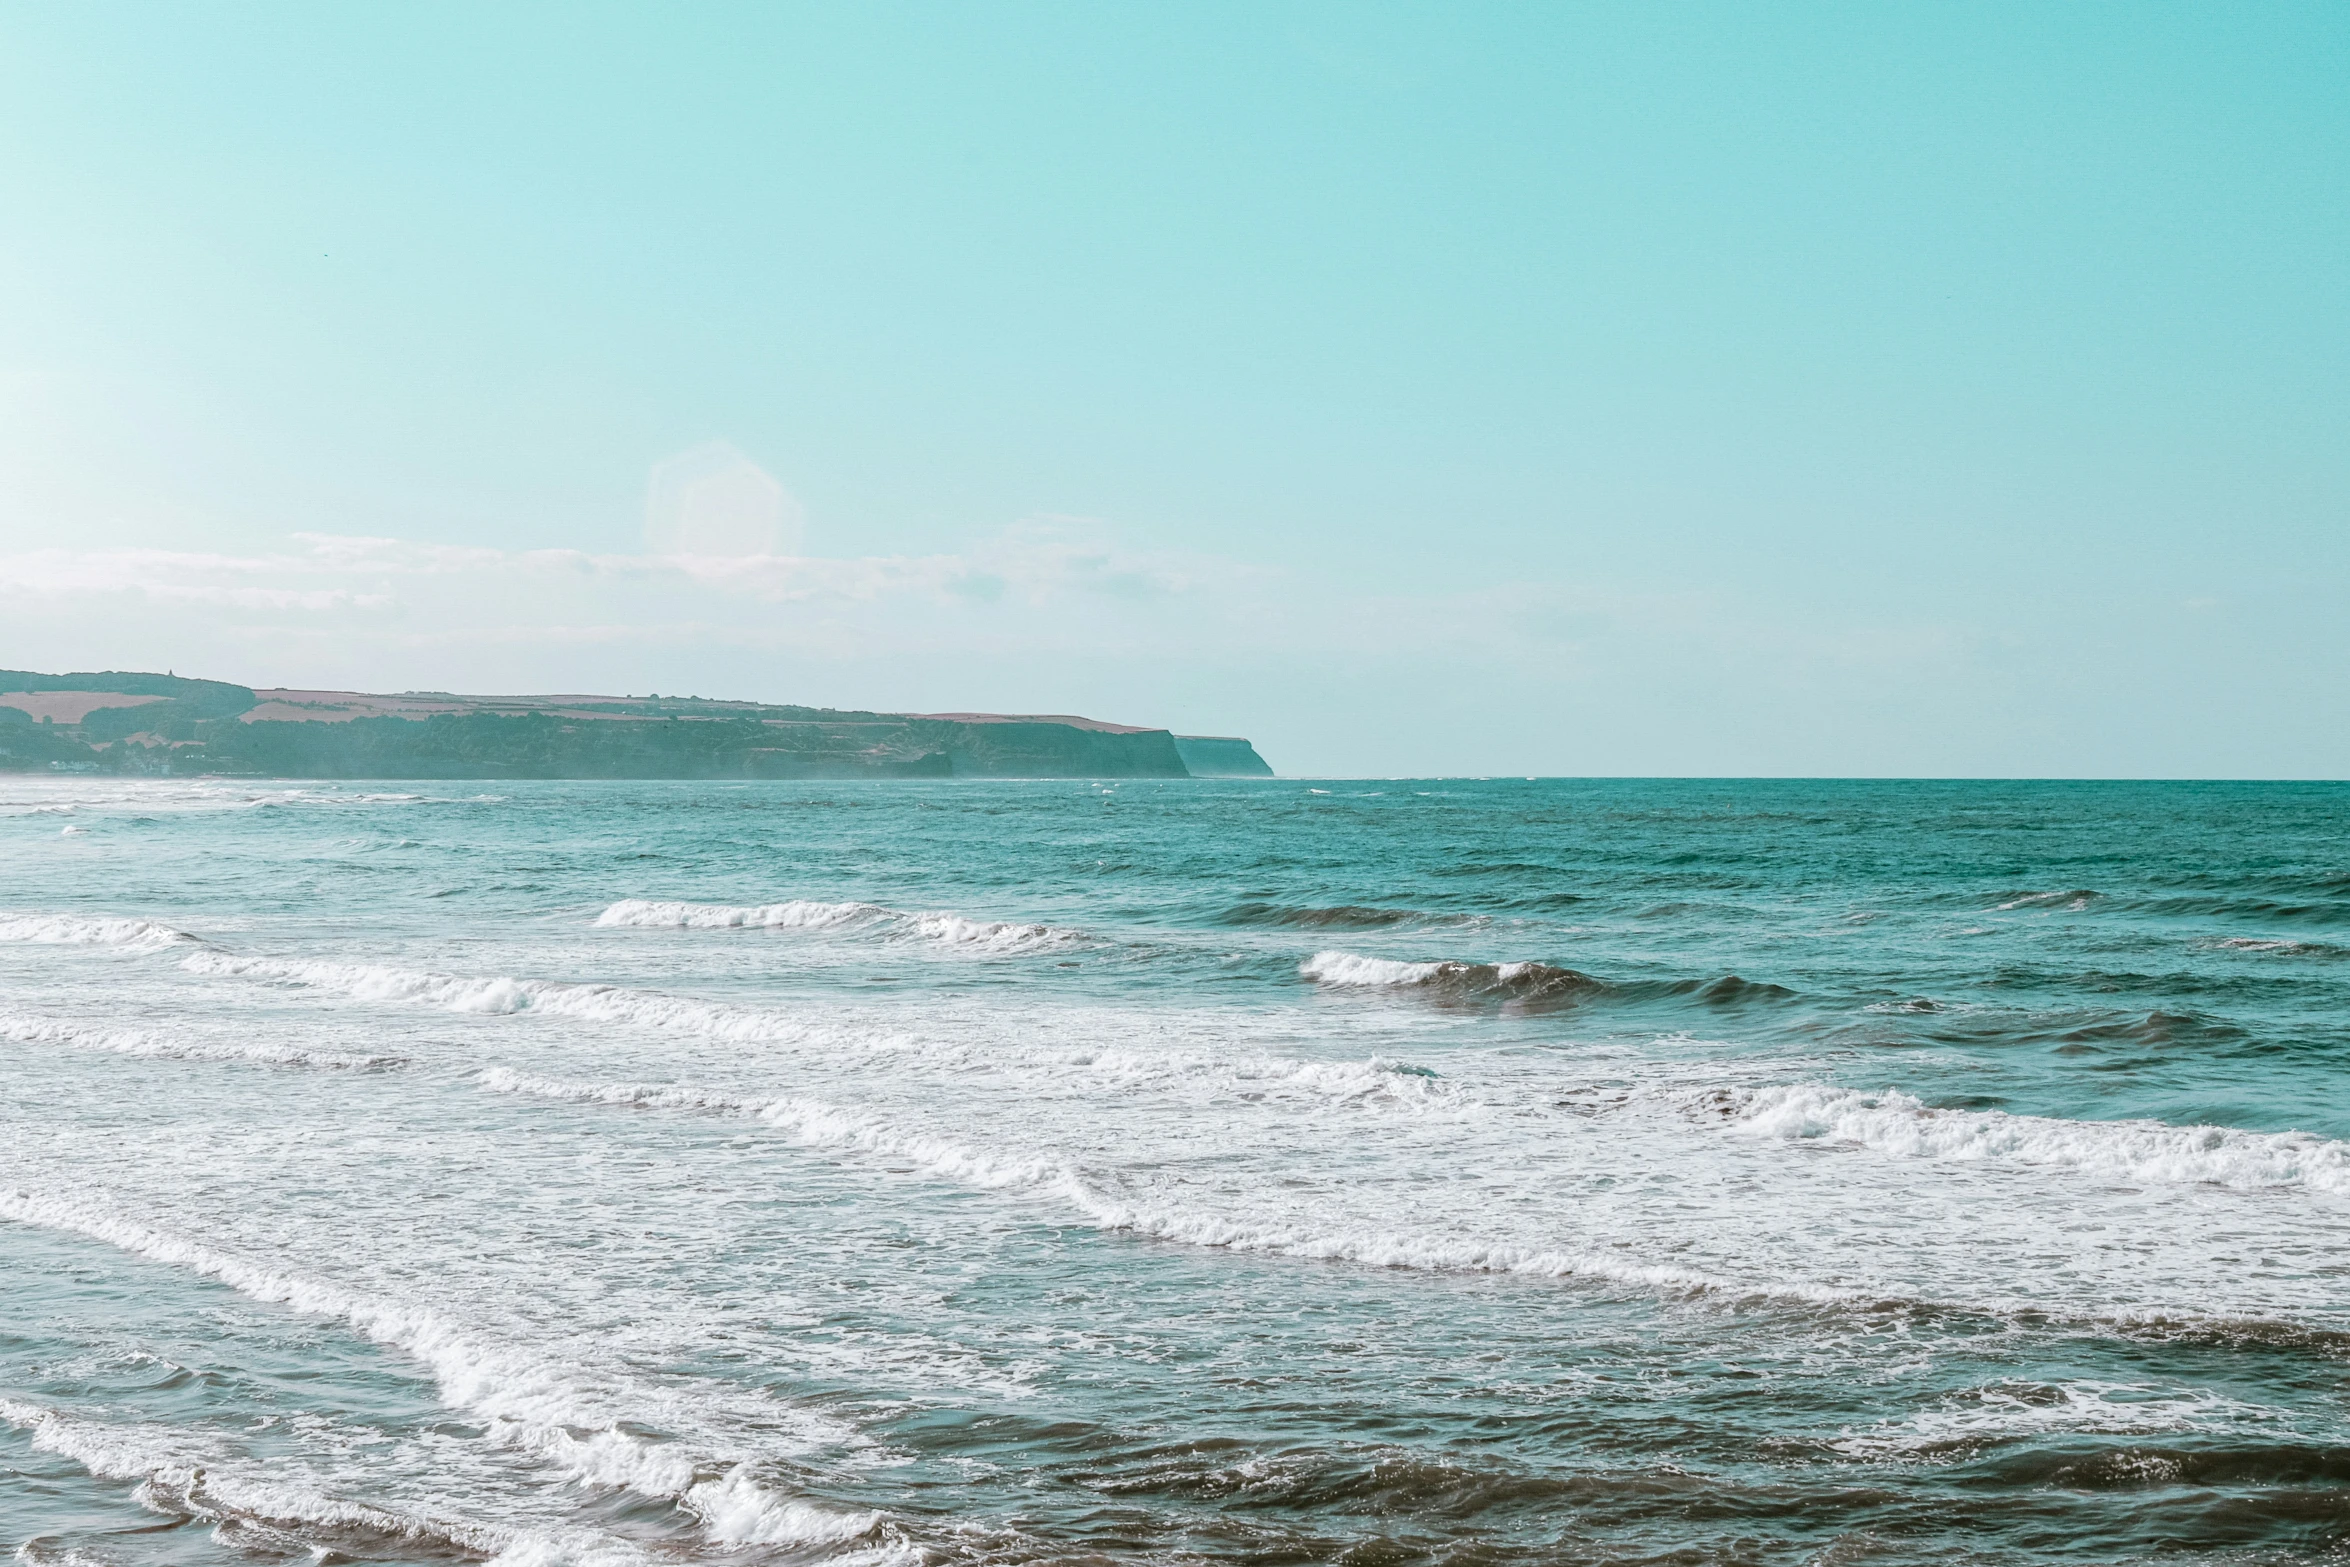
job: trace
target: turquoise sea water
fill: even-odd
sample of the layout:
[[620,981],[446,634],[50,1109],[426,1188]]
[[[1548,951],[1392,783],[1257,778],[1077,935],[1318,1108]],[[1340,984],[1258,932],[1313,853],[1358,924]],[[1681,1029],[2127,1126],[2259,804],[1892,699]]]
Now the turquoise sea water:
[[1578,1562],[2342,1562],[2350,1530],[2350,787],[2313,785],[1606,782],[278,785],[0,778],[0,1544],[29,1562]]

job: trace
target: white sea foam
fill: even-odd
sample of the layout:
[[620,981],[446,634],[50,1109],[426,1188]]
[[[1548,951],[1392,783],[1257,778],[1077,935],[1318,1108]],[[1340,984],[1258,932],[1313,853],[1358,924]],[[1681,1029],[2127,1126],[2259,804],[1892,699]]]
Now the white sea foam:
[[934,1134],[897,1127],[883,1119],[802,1096],[747,1097],[674,1084],[591,1083],[554,1079],[493,1067],[479,1074],[476,1081],[489,1090],[565,1101],[645,1108],[684,1109],[751,1115],[806,1145],[834,1150],[883,1155],[910,1163],[924,1172],[962,1184],[992,1189],[1021,1188],[1057,1190],[1074,1186],[1077,1178],[1067,1163],[1050,1156],[994,1156]]
[[89,1029],[46,1018],[0,1015],[0,1037],[20,1043],[61,1045],[75,1049],[112,1053],[141,1058],[369,1070],[402,1066],[406,1058],[259,1044],[246,1044],[179,1038],[146,1031]]
[[362,1000],[425,1004],[457,1012],[490,1015],[535,1014],[691,1032],[714,1039],[737,1041],[791,1041],[811,1032],[802,1024],[768,1013],[617,987],[505,976],[465,977],[382,966],[268,958],[205,950],[190,955],[181,965],[191,972],[214,976],[251,978],[335,991]]
[[769,1101],[676,1084],[588,1083],[559,1080],[504,1067],[490,1067],[475,1074],[475,1082],[490,1091],[579,1103],[603,1104],[639,1108],[704,1110],[750,1114]]
[[1216,1212],[1168,1201],[1153,1191],[1124,1191],[1115,1177],[1082,1170],[1056,1154],[986,1149],[926,1130],[906,1127],[869,1113],[795,1096],[759,1099],[670,1084],[568,1082],[492,1067],[476,1079],[489,1090],[581,1103],[696,1110],[755,1116],[803,1145],[828,1151],[883,1156],[956,1184],[1052,1199],[1074,1209],[1098,1229],[1198,1247],[1430,1271],[1499,1273],[1558,1278],[1575,1277],[1663,1290],[1775,1296],[1822,1302],[1867,1298],[1862,1292],[1831,1287],[1745,1285],[1697,1270],[1573,1250],[1381,1230],[1305,1217]]
[[485,1557],[504,1567],[631,1567],[649,1560],[639,1548],[612,1536],[574,1527],[529,1530],[442,1515],[427,1516],[384,1505],[338,1498],[287,1480],[280,1465],[263,1465],[223,1451],[219,1444],[168,1429],[87,1419],[0,1396],[0,1421],[25,1431],[36,1449],[60,1454],[97,1478],[138,1482],[137,1499],[156,1511],[287,1531],[299,1537],[337,1539],[350,1546],[352,1537]]
[[865,929],[881,935],[913,937],[959,951],[1003,955],[1037,952],[1075,944],[1085,939],[1081,931],[1037,923],[975,920],[949,912],[911,913],[868,903],[799,901],[753,906],[737,906],[631,899],[611,904],[595,919],[596,926],[713,930],[740,929]]
[[1316,1224],[1310,1219],[1218,1214],[1163,1205],[1147,1199],[1117,1199],[1087,1194],[1086,1210],[1098,1228],[1199,1247],[1431,1272],[1488,1273],[1548,1278],[1577,1278],[1677,1293],[1789,1298],[1818,1303],[1873,1299],[1867,1292],[1829,1286],[1742,1283],[1715,1273],[1578,1250],[1462,1237],[1450,1238],[1352,1225]]
[[1318,983],[1339,987],[1420,986],[1440,977],[1446,965],[1439,962],[1409,962],[1367,957],[1339,951],[1325,951],[1314,955],[1301,964],[1299,974]]
[[2215,1126],[2177,1126],[2151,1120],[2091,1121],[1936,1108],[1897,1090],[1867,1092],[1825,1084],[1807,1083],[1744,1091],[1718,1091],[1697,1102],[1727,1116],[1733,1129],[1769,1138],[1838,1140],[1905,1158],[1998,1161],[2057,1167],[2124,1181],[2210,1183],[2241,1188],[2299,1187],[2327,1193],[2350,1192],[2350,1145],[2299,1132],[2262,1133]]
[[932,913],[909,916],[913,932],[925,939],[953,948],[1004,954],[1035,952],[1065,947],[1086,939],[1081,931],[1035,923],[975,920],[949,913]]
[[91,917],[55,914],[0,914],[0,941],[55,945],[82,945],[114,948],[135,952],[153,952],[176,946],[197,944],[198,938],[152,921],[121,917]]
[[[794,1096],[772,1098],[687,1084],[571,1081],[494,1069],[478,1079],[484,1088],[580,1103],[693,1111],[761,1119],[804,1146],[1060,1209],[1101,1231],[1188,1246],[1431,1272],[1476,1272],[1577,1280],[1667,1294],[1841,1305],[1894,1301],[2057,1314],[2088,1322],[2179,1323],[2234,1319],[2241,1310],[1993,1291],[1885,1256],[1883,1267],[1819,1269],[1799,1258],[1757,1252],[1712,1229],[1723,1215],[1695,1197],[1682,1205],[1692,1235],[1709,1234],[1712,1241],[1661,1245],[1608,1221],[1625,1158],[1664,1157],[1687,1138],[1680,1110],[1699,1098],[1687,1088],[1627,1086],[1608,1103],[1634,1118],[1618,1130],[1553,1145],[1546,1163],[1569,1160],[1606,1183],[1564,1186],[1600,1198],[1589,1214],[1493,1205],[1454,1182],[1430,1179],[1399,1188],[1392,1202],[1348,1182],[1296,1183],[1225,1151],[1203,1150],[1204,1164],[1164,1163],[1145,1147],[1128,1151],[1114,1130],[1094,1138],[1056,1116],[1006,1124],[994,1115],[956,1115],[944,1105],[861,1107]],[[1806,1203],[1851,1183],[1828,1169],[1787,1167]],[[1750,1179],[1769,1179],[1769,1169],[1746,1154],[1739,1161]],[[1720,1073],[1721,1062],[1690,1063],[1689,1073]],[[2133,1244],[2127,1267],[2143,1267],[2141,1248]],[[1707,1098],[1719,1113],[1725,1097],[1718,1089]],[[1745,1090],[1733,1106],[1746,1109],[1754,1091]],[[2271,1306],[2263,1319],[2294,1320]],[[1887,1188],[1893,1202],[1914,1188]]]
[[1013,1067],[1051,1070],[1061,1081],[1102,1091],[1170,1090],[1184,1087],[1253,1098],[1294,1094],[1317,1104],[1343,1103],[1364,1109],[1473,1110],[1452,1083],[1423,1068],[1383,1058],[1338,1062],[1162,1049],[1154,1051],[1108,1046],[1057,1047],[1031,1042],[941,1043],[893,1032],[811,1024],[771,1012],[633,989],[508,976],[464,977],[388,967],[255,957],[207,948],[189,955],[181,965],[192,972],[325,989],[363,1000],[427,1005],[476,1015],[538,1015],[686,1033],[727,1043],[808,1046],[920,1061],[938,1070]]
[[1333,950],[1317,953],[1300,964],[1299,975],[1323,985],[1338,988],[1385,988],[1449,984],[1506,991],[1551,984],[1593,983],[1584,976],[1543,963],[1523,961],[1484,964],[1453,960],[1412,962],[1383,959]]
[[614,903],[600,913],[593,924],[606,928],[631,927],[689,929],[819,929],[900,919],[896,912],[871,903],[799,901],[754,906],[729,906],[670,901],[631,899]]
[[1851,1456],[1882,1461],[1912,1460],[1944,1453],[1964,1453],[1992,1443],[2071,1434],[2142,1435],[2224,1429],[2260,1412],[2207,1390],[2167,1391],[2131,1384],[2076,1382],[2063,1384],[2005,1383],[1975,1389],[1904,1419],[1844,1433],[1828,1445]]
[[1371,1112],[1393,1111],[1470,1116],[1487,1108],[1455,1082],[1427,1068],[1385,1057],[1331,1061],[1165,1045],[1152,1048],[1087,1044],[1060,1045],[1032,1039],[943,1042],[896,1036],[875,1036],[860,1043],[869,1054],[892,1054],[940,1072],[963,1073],[1008,1069],[1026,1074],[1026,1091],[1038,1100],[1060,1094],[1127,1100],[1142,1093],[1193,1094],[1258,1103],[1291,1102],[1314,1109],[1341,1107]]
[[612,1372],[550,1359],[474,1331],[428,1308],[372,1297],[323,1280],[281,1272],[211,1246],[53,1195],[0,1189],[0,1218],[80,1234],[130,1253],[217,1280],[255,1299],[311,1315],[340,1319],[369,1339],[399,1349],[430,1369],[443,1402],[482,1418],[492,1439],[540,1458],[587,1481],[673,1502],[701,1520],[706,1532],[721,1543],[822,1544],[856,1538],[877,1528],[876,1515],[827,1508],[762,1486],[741,1461],[707,1478],[714,1454],[637,1435],[627,1425],[662,1426],[664,1415],[691,1423],[691,1411]]

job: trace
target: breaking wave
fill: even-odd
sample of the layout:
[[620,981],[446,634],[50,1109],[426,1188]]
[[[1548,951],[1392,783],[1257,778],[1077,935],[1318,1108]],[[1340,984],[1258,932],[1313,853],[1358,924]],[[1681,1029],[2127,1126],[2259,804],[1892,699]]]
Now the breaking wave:
[[691,1110],[753,1117],[778,1129],[797,1143],[824,1151],[883,1156],[956,1184],[1053,1200],[1073,1208],[1097,1229],[1203,1248],[1439,1272],[1477,1272],[1588,1280],[1679,1292],[1781,1297],[1821,1303],[1874,1299],[1864,1292],[1828,1286],[1742,1284],[1693,1269],[1553,1248],[1315,1226],[1310,1219],[1221,1214],[1169,1203],[1156,1192],[1120,1190],[1125,1183],[1106,1172],[1087,1171],[1054,1154],[991,1152],[933,1132],[898,1126],[882,1117],[803,1097],[752,1098],[675,1084],[573,1082],[491,1067],[475,1079],[484,1089],[560,1101],[635,1108]]
[[860,1110],[800,1096],[755,1097],[675,1083],[568,1081],[492,1067],[474,1079],[485,1090],[570,1103],[738,1116],[763,1121],[800,1145],[828,1153],[879,1157],[944,1181],[1066,1207],[1101,1232],[1206,1249],[1439,1273],[1479,1273],[1578,1281],[1671,1296],[1879,1309],[1894,1305],[2007,1312],[2149,1332],[2209,1331],[2289,1333],[2297,1343],[2314,1331],[2299,1324],[2188,1311],[2066,1310],[2048,1302],[1947,1299],[1847,1284],[1729,1275],[1625,1253],[1466,1235],[1453,1231],[1390,1229],[1314,1212],[1290,1200],[1242,1197],[1230,1212],[1198,1205],[1195,1190],[1164,1190],[1145,1175],[1087,1166],[1046,1151],[993,1149]]
[[591,1021],[687,1031],[723,1041],[788,1041],[809,1037],[815,1030],[773,1014],[612,986],[504,976],[466,977],[371,965],[265,958],[208,950],[192,954],[180,965],[191,972],[212,976],[249,978],[335,991],[359,1000],[416,1003],[477,1015],[541,1014]]
[[222,1043],[174,1038],[145,1031],[87,1029],[48,1019],[0,1016],[0,1038],[27,1044],[56,1044],[76,1049],[119,1054],[138,1058],[367,1070],[392,1069],[406,1064],[406,1057],[315,1050],[286,1046]]
[[[0,1218],[82,1235],[129,1253],[210,1278],[259,1301],[343,1322],[367,1338],[400,1350],[432,1371],[442,1403],[480,1418],[491,1441],[536,1457],[590,1484],[613,1487],[672,1503],[695,1517],[717,1544],[820,1546],[887,1532],[878,1514],[832,1509],[761,1484],[747,1462],[639,1433],[694,1424],[676,1399],[605,1370],[550,1359],[476,1333],[428,1308],[376,1298],[322,1280],[284,1272],[126,1218],[47,1195],[0,1188]],[[771,1412],[815,1428],[821,1420],[777,1405]]]
[[2215,1126],[2179,1126],[2153,1121],[2087,1121],[1932,1107],[1898,1090],[1867,1092],[1821,1084],[1800,1084],[1747,1091],[1718,1089],[1697,1097],[1697,1106],[1726,1118],[1733,1129],[1759,1136],[1848,1143],[1904,1158],[2001,1161],[2067,1169],[2130,1182],[2206,1183],[2246,1189],[2297,1187],[2328,1193],[2350,1192],[2350,1144],[2298,1132],[2263,1133]]
[[99,946],[137,952],[153,952],[176,946],[199,944],[199,938],[156,922],[126,917],[93,917],[47,914],[0,915],[0,941],[40,944]]
[[948,1071],[1013,1064],[1044,1068],[1093,1090],[1124,1093],[1191,1085],[1253,1098],[1293,1096],[1321,1105],[1470,1110],[1457,1097],[1455,1085],[1427,1069],[1379,1057],[1360,1062],[1085,1045],[938,1043],[897,1033],[806,1023],[774,1013],[641,990],[509,976],[465,977],[377,966],[251,957],[209,949],[192,954],[180,965],[191,972],[324,989],[361,1000],[415,1004],[486,1016],[538,1015],[685,1033],[729,1043],[824,1046],[869,1055],[893,1054]]
[[1642,1002],[1694,1002],[1715,1008],[1791,999],[1795,993],[1782,986],[1726,975],[1710,980],[1651,980],[1613,982],[1573,969],[1541,962],[1482,963],[1454,960],[1410,962],[1325,950],[1300,964],[1300,975],[1331,988],[1409,989],[1452,999],[1545,1002],[1559,1004],[1593,1001]]
[[749,1115],[778,1128],[803,1143],[830,1149],[881,1154],[908,1161],[930,1174],[981,1188],[1056,1188],[1074,1185],[1075,1176],[1061,1160],[1045,1156],[1006,1159],[979,1154],[949,1139],[897,1129],[879,1118],[801,1096],[752,1098],[678,1085],[568,1082],[502,1068],[489,1068],[476,1078],[489,1091],[557,1100],[637,1108],[694,1110]]
[[707,930],[726,929],[821,929],[880,922],[900,917],[894,911],[868,903],[797,901],[755,906],[729,906],[670,901],[633,899],[617,902],[604,909],[593,923],[599,928],[634,927]]
[[619,1567],[648,1560],[640,1551],[616,1539],[582,1530],[524,1531],[466,1520],[422,1516],[383,1506],[328,1496],[189,1446],[187,1439],[151,1426],[132,1426],[71,1416],[49,1408],[0,1397],[0,1421],[27,1433],[34,1448],[65,1456],[96,1478],[137,1482],[136,1498],[151,1510],[203,1519],[222,1527],[228,1537],[266,1546],[266,1536],[292,1533],[321,1560],[434,1550],[510,1565],[570,1563],[577,1567]]
[[731,906],[629,898],[608,906],[594,921],[595,926],[703,930],[756,929],[862,929],[885,935],[914,937],[952,949],[989,954],[1018,954],[1064,947],[1087,939],[1082,931],[1036,923],[975,920],[951,913],[912,913],[866,903],[829,903],[804,900],[757,906]]
[[1320,984],[1337,988],[1411,987],[1461,997],[1494,997],[1515,999],[1566,998],[1595,995],[1612,989],[1607,982],[1579,971],[1538,962],[1516,962],[1493,964],[1452,961],[1406,962],[1326,950],[1304,961],[1299,974]]

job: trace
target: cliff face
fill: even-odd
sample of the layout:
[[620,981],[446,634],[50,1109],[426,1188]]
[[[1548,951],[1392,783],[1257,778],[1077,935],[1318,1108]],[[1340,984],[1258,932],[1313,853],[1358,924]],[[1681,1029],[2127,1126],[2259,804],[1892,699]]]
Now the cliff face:
[[254,689],[164,675],[109,672],[55,676],[0,670],[0,771],[208,774],[317,778],[742,778],[1191,777],[1182,746],[1169,732],[1061,715],[888,714],[684,698],[581,696],[494,697]]
[[1235,737],[1177,735],[1172,739],[1190,775],[1196,777],[1272,777],[1273,773],[1247,739]]

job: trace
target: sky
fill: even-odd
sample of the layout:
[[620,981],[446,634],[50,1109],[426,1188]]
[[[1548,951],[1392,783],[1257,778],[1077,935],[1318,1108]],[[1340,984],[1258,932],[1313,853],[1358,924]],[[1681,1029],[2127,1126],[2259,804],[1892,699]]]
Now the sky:
[[1282,773],[2350,777],[2350,11],[2336,5],[1063,4],[112,4],[0,3],[0,667],[166,669],[258,685],[726,696],[886,710],[1060,712],[1252,739]]

